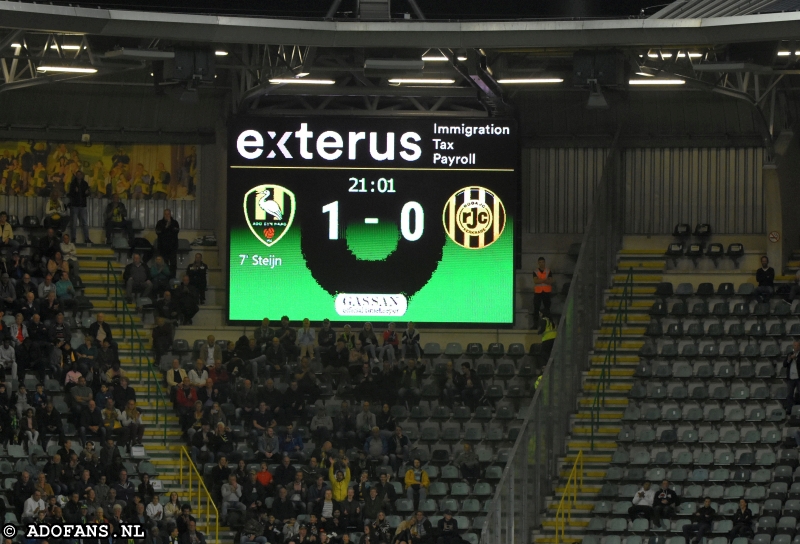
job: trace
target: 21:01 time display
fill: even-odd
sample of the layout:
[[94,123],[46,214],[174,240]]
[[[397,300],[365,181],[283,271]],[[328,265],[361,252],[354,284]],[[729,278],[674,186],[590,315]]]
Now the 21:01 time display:
[[368,189],[365,178],[359,178],[351,177],[349,180],[353,185],[349,188],[349,192],[361,193],[374,192],[377,190],[380,193],[395,193],[393,178],[385,179],[387,178],[380,178],[376,181],[370,181]]

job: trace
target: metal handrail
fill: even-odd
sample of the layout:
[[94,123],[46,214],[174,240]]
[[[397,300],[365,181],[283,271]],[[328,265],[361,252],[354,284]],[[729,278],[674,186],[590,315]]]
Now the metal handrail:
[[202,499],[204,495],[206,499],[205,526],[206,537],[208,536],[210,528],[210,515],[213,510],[215,522],[214,529],[214,540],[219,543],[219,511],[198,470],[185,446],[181,446],[179,476],[179,484],[183,488],[184,472],[184,456],[188,462],[188,484],[189,494],[188,501],[191,505],[193,494],[193,475],[197,476],[197,506],[196,513],[200,515],[202,508]]
[[[566,530],[566,525],[571,522],[571,513],[572,507],[577,505],[577,498],[578,488],[583,492],[583,479],[584,475],[583,460],[583,452],[581,449],[577,455],[566,484],[563,494],[556,512],[555,521],[555,544],[559,544],[560,538],[564,537]],[[578,478],[581,480],[578,486]]]
[[612,332],[606,346],[606,351],[602,365],[600,377],[597,383],[590,413],[590,449],[594,451],[595,432],[599,427],[601,421],[600,414],[600,409],[605,406],[606,395],[611,379],[611,367],[617,365],[617,347],[622,341],[622,331],[623,323],[628,324],[628,312],[632,297],[632,288],[633,269],[630,267],[623,286],[622,298],[617,308],[612,327]]
[[[138,367],[140,376],[144,375],[143,367],[147,369],[146,373],[150,376],[147,382],[147,397],[150,398],[151,388],[151,383],[155,385],[156,398],[155,407],[155,423],[157,427],[163,418],[163,422],[161,426],[163,430],[163,444],[167,445],[167,416],[169,412],[164,393],[160,385],[160,378],[154,371],[148,350],[144,346],[144,339],[140,334],[139,329],[134,322],[133,314],[128,305],[118,275],[109,261],[106,270],[107,276],[106,283],[107,297],[110,301],[112,297],[112,280],[114,289],[113,296],[115,313],[122,310],[122,341],[130,337],[134,358],[138,358]],[[126,332],[129,324],[130,332]]]

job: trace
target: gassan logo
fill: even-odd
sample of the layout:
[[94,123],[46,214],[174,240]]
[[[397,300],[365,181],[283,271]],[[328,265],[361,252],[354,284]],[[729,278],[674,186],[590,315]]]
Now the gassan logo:
[[244,196],[243,209],[248,226],[255,237],[267,247],[272,247],[288,232],[294,220],[296,208],[296,201],[294,193],[282,186],[271,184],[263,184],[249,190]]
[[468,249],[482,249],[496,242],[504,231],[506,216],[504,205],[497,195],[488,189],[478,186],[472,186],[461,189],[452,195],[446,203],[443,212],[443,223],[445,231],[452,241],[461,246]]

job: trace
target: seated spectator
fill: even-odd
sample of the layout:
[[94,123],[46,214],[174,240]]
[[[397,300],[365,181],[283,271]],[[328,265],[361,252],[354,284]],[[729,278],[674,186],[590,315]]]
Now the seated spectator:
[[227,370],[222,365],[222,361],[218,358],[214,363],[214,365],[208,371],[208,376],[212,381],[215,387],[221,388],[219,390],[225,391],[230,380]]
[[408,499],[414,502],[415,508],[417,508],[420,502],[424,501],[427,497],[427,490],[430,484],[429,478],[427,473],[421,466],[419,458],[413,460],[413,466],[408,469],[405,474],[405,483]]
[[0,305],[5,312],[13,312],[16,305],[16,290],[14,285],[11,281],[8,273],[2,273],[0,276]]
[[193,261],[187,269],[186,275],[189,277],[189,284],[194,287],[199,296],[199,304],[205,304],[205,300],[207,287],[207,280],[208,266],[203,262],[201,253],[196,253]]
[[287,491],[287,496],[292,503],[295,510],[298,514],[305,514],[307,505],[307,488],[304,481],[302,472],[299,471],[295,473],[295,479],[286,487]]
[[754,293],[755,297],[761,302],[768,302],[774,292],[774,286],[775,272],[773,268],[769,266],[769,260],[767,256],[761,256],[761,267],[756,272],[756,280],[758,284]]
[[68,226],[70,219],[65,205],[60,197],[60,192],[57,190],[53,190],[45,205],[44,211],[43,226],[49,229],[54,229],[60,232],[64,230]]
[[420,359],[421,355],[419,344],[420,340],[419,333],[416,329],[413,322],[409,322],[406,331],[403,333],[401,345],[401,363],[404,363],[407,351],[411,352],[416,359]]
[[[198,401],[196,390],[190,383],[188,376],[183,376],[181,384],[176,390],[176,407],[180,416],[184,416],[190,413]],[[173,361],[173,368],[175,366]]]
[[50,274],[45,274],[43,282],[39,284],[38,289],[38,297],[41,301],[47,298],[50,292],[56,293],[56,288],[53,282],[53,276]]
[[727,536],[729,543],[740,537],[748,539],[752,539],[754,537],[753,526],[753,515],[748,506],[748,502],[744,499],[739,499],[739,507],[734,513],[732,517],[733,527],[731,531]]
[[173,291],[174,299],[177,304],[180,318],[183,324],[191,325],[193,318],[199,310],[199,296],[195,288],[189,284],[189,276],[183,276],[181,282]]
[[382,361],[385,355],[391,364],[394,364],[395,358],[395,353],[398,347],[400,340],[396,331],[395,330],[395,323],[389,323],[386,330],[383,334],[383,344],[378,353],[378,359]]
[[322,407],[317,410],[316,414],[312,419],[309,428],[316,443],[324,443],[330,439],[333,428],[333,423],[332,418],[328,415],[326,410]]
[[105,315],[102,311],[96,314],[96,321],[89,326],[88,335],[94,341],[97,346],[101,345],[103,341],[107,339],[111,345],[114,345],[113,334],[110,326],[105,320]]
[[27,500],[26,498],[23,508],[21,519],[22,523],[32,523],[34,519],[38,517],[40,512],[46,512],[46,506],[45,502],[42,498],[40,491],[35,490]]
[[264,433],[257,439],[258,448],[259,452],[264,455],[267,459],[269,461],[277,460],[281,456],[280,451],[280,439],[275,435],[273,427],[268,427]]
[[170,323],[176,323],[182,318],[181,309],[177,302],[173,298],[171,292],[167,290],[163,292],[163,297],[156,302],[156,315],[164,319]]
[[675,514],[675,510],[679,500],[677,493],[669,487],[669,481],[665,479],[661,483],[661,487],[656,492],[653,509],[653,525],[656,526],[662,525],[662,520],[666,520],[666,527],[668,527],[670,518]]
[[8,220],[7,212],[0,212],[0,251],[5,250],[6,254],[6,258],[10,259],[11,253],[19,248],[19,243],[14,238],[13,230]]
[[126,266],[123,273],[123,281],[126,287],[126,297],[129,304],[133,302],[134,293],[140,293],[144,297],[149,297],[152,289],[152,283],[149,270],[141,261],[141,256],[137,252],[133,256],[133,261]]
[[280,447],[283,454],[301,462],[305,460],[305,455],[303,452],[303,444],[302,437],[293,431],[293,425],[290,424],[286,426],[286,431],[280,442]]
[[376,416],[376,423],[380,430],[381,436],[388,441],[395,433],[397,423],[396,418],[392,415],[390,406],[388,403],[384,403],[381,408],[381,412]]
[[389,451],[391,463],[394,471],[397,472],[400,466],[409,461],[409,455],[410,443],[408,437],[404,435],[401,427],[397,426],[394,433],[389,441]]
[[22,313],[17,313],[15,317],[15,323],[11,325],[8,331],[9,333],[8,337],[12,340],[14,347],[19,347],[28,335],[28,331],[27,326],[24,322],[24,318]]
[[651,484],[649,481],[645,481],[642,487],[636,493],[632,500],[633,506],[630,507],[628,511],[631,520],[635,520],[638,517],[644,517],[649,520],[653,517],[653,504],[655,496],[655,490],[651,489]]
[[234,397],[234,403],[237,405],[235,413],[236,417],[245,421],[251,421],[253,413],[258,404],[257,393],[250,380],[246,379],[242,381],[242,386]]
[[60,248],[60,239],[53,228],[48,228],[47,231],[46,236],[39,240],[38,248],[40,256],[43,258],[43,262],[45,262],[49,259],[51,259]]
[[705,534],[711,531],[716,512],[711,506],[711,498],[705,498],[702,506],[692,515],[691,519],[692,523],[683,526],[682,531],[687,544],[698,544],[702,541]]
[[14,348],[11,344],[11,338],[6,336],[2,338],[2,346],[0,346],[0,381],[5,382],[7,376],[11,379],[16,379],[18,375],[17,373],[16,352]]
[[27,291],[24,296],[24,302],[22,302],[19,308],[19,312],[23,317],[24,321],[30,321],[34,314],[40,314],[40,307],[39,303],[36,299],[36,291]]
[[421,510],[416,511],[412,527],[410,528],[411,536],[410,544],[414,544],[427,543],[433,538],[434,534],[431,523]]
[[124,432],[123,436],[127,439],[129,446],[142,445],[143,437],[145,429],[142,418],[142,412],[136,405],[135,398],[128,400],[123,410],[120,415],[120,421]]
[[20,434],[24,436],[27,440],[28,452],[33,452],[35,446],[39,444],[39,438],[38,423],[33,408],[28,408],[20,421]]
[[85,408],[88,408],[90,401],[93,402],[93,394],[92,389],[87,386],[85,377],[82,376],[78,378],[78,384],[70,389],[69,393],[72,400],[72,409],[75,417],[80,418]]
[[201,429],[193,434],[190,439],[192,460],[199,466],[205,463],[214,462],[214,452],[210,449],[213,442],[213,436],[208,420],[201,420]]
[[219,454],[230,455],[234,450],[234,446],[233,441],[229,435],[224,423],[219,422],[216,427],[213,439],[213,446],[212,450]]
[[389,465],[389,450],[387,441],[381,436],[379,427],[374,426],[371,433],[367,438],[364,446],[364,450],[367,456],[368,461],[373,461],[381,465]]
[[208,378],[208,373],[205,367],[204,361],[201,359],[197,359],[195,362],[195,366],[189,371],[188,375],[191,385],[195,387],[195,388],[204,387]]
[[75,244],[73,243],[69,234],[65,233],[62,236],[62,240],[59,247],[60,252],[64,261],[68,263],[71,273],[76,276],[80,274],[80,267]]
[[161,293],[169,289],[169,283],[172,278],[171,272],[168,266],[164,262],[163,258],[160,255],[155,257],[154,261],[150,268],[150,274],[154,292]]
[[438,537],[436,541],[437,544],[459,544],[463,541],[459,535],[458,521],[453,516],[453,512],[447,508],[443,513],[443,517],[438,522]]
[[208,335],[205,344],[199,349],[198,358],[206,367],[212,367],[217,360],[222,360],[222,354],[221,347],[216,344],[216,338],[212,335]]
[[76,292],[72,282],[67,274],[62,274],[56,284],[56,296],[67,309],[74,309],[74,299]]
[[297,514],[292,503],[289,499],[287,489],[284,487],[279,489],[278,494],[273,503],[271,512],[275,517],[278,520],[285,524],[296,518]]
[[[106,435],[109,436],[113,435],[118,437],[122,435],[122,428],[120,420],[120,411],[116,409],[112,398],[106,398],[106,405],[101,412]],[[124,444],[126,439],[122,436],[120,442]]]
[[461,474],[471,485],[475,485],[478,479],[482,478],[481,467],[477,454],[473,451],[472,446],[468,443],[463,443],[463,451],[454,459],[454,465],[458,467],[461,472]]
[[125,231],[129,246],[133,246],[134,235],[131,221],[127,219],[127,211],[125,205],[121,202],[117,193],[113,193],[110,201],[107,205],[104,212],[104,226],[106,239],[105,243],[111,246],[112,238],[112,233],[114,229],[121,229]]
[[241,502],[242,492],[242,487],[238,484],[236,475],[230,474],[226,483],[221,486],[222,504],[221,513],[222,519],[227,520],[227,516],[229,509],[233,508],[244,513],[246,510],[246,505]]

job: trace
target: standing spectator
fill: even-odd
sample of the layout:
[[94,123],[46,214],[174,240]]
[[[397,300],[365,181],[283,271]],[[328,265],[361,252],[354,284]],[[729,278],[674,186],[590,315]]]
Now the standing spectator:
[[297,361],[298,349],[296,345],[297,337],[297,331],[290,326],[290,322],[288,316],[281,316],[281,327],[276,331],[276,335],[278,338],[283,349],[291,362]]
[[363,327],[359,334],[359,339],[364,349],[369,355],[371,364],[375,364],[377,361],[376,349],[378,348],[378,340],[376,335],[370,322],[365,322]]
[[300,351],[299,355],[301,358],[305,356],[310,357],[308,358],[314,357],[314,350],[316,338],[316,332],[310,325],[310,321],[308,318],[304,318],[300,329],[297,334],[297,340]]
[[92,243],[89,236],[87,202],[91,192],[88,182],[84,178],[84,174],[81,170],[77,170],[73,176],[72,180],[69,187],[68,196],[70,200],[70,207],[72,211],[72,221],[70,225],[71,236],[72,240],[76,240],[76,234],[77,224],[80,219],[84,238],[84,243],[88,244]]
[[199,296],[200,304],[205,304],[205,299],[207,287],[207,280],[208,266],[203,261],[202,253],[195,253],[194,262],[189,265],[186,273],[189,277],[190,284],[195,288]]
[[6,212],[0,212],[0,250],[5,249],[7,254],[7,258],[10,259],[12,252],[19,248],[19,243],[14,238],[12,227],[7,221],[7,216]]
[[651,483],[647,480],[637,492],[632,500],[633,505],[629,508],[628,513],[632,520],[642,516],[650,520],[653,515],[653,504],[655,496],[655,490],[651,489]]
[[775,272],[773,268],[769,266],[769,260],[767,256],[761,256],[761,267],[756,272],[756,280],[758,284],[754,292],[756,298],[761,302],[768,302],[774,292],[774,286]]
[[413,462],[413,466],[406,471],[404,480],[407,492],[407,498],[414,502],[414,508],[418,508],[419,504],[427,498],[427,490],[430,484],[429,476],[426,471],[422,469],[420,460],[417,457]]
[[395,359],[395,352],[399,344],[399,339],[395,329],[395,323],[389,323],[386,330],[383,334],[383,344],[378,353],[378,359],[382,361],[385,353],[387,356],[389,361],[393,366]]
[[133,242],[134,236],[132,222],[127,219],[127,210],[124,204],[121,202],[118,194],[114,192],[111,197],[111,201],[107,205],[104,212],[104,225],[106,240],[106,244],[110,245],[112,241],[112,234],[114,229],[121,229],[125,232],[130,247],[133,247]]
[[424,373],[424,368],[416,364],[416,358],[408,358],[407,366],[402,375],[400,382],[400,388],[398,392],[401,401],[404,402],[408,409],[417,404],[421,397],[421,390]]
[[[702,540],[705,534],[711,531],[713,522],[716,512],[711,506],[711,498],[705,498],[702,507],[697,510],[692,516],[691,520],[691,524],[684,525],[682,531],[687,544],[695,543],[699,544]],[[692,538],[693,534],[695,538]]]
[[669,481],[665,479],[661,482],[661,486],[655,496],[653,510],[653,522],[654,526],[662,525],[662,520],[666,520],[668,525],[669,520],[675,513],[675,509],[679,501],[677,493],[669,487]]
[[177,266],[178,234],[180,230],[178,222],[172,218],[170,209],[165,209],[163,213],[163,218],[157,222],[155,230],[157,235],[158,251],[172,272],[172,277],[175,277]]
[[152,330],[152,344],[156,363],[159,363],[162,357],[169,352],[172,348],[174,337],[174,329],[171,323],[167,322],[163,316],[156,317],[156,325]]
[[133,255],[133,261],[126,266],[122,277],[126,287],[126,297],[129,304],[133,303],[133,297],[134,293],[141,293],[143,297],[149,297],[152,287],[152,283],[149,270],[141,261],[141,256],[137,253]]
[[785,402],[787,412],[790,412],[795,403],[795,396],[796,390],[800,389],[800,340],[794,340],[792,346],[792,352],[788,354],[782,366],[787,369],[787,397]]
[[534,288],[533,307],[534,327],[538,329],[538,321],[541,309],[543,315],[550,316],[551,296],[553,289],[554,280],[552,276],[552,272],[546,267],[546,262],[544,257],[539,257],[538,262],[538,268],[534,270],[533,276]]
[[409,322],[406,331],[405,330],[402,337],[401,354],[401,363],[405,363],[406,352],[408,351],[412,352],[414,357],[418,359],[421,357],[420,347],[420,336],[418,331],[416,330],[413,322]]
[[753,515],[748,506],[748,502],[744,499],[739,499],[739,507],[733,515],[732,519],[733,523],[733,528],[728,535],[728,542],[733,542],[736,538],[741,537],[749,539],[753,539],[754,535],[752,526],[753,520]]
[[323,320],[321,329],[317,332],[317,342],[320,360],[324,363],[326,363],[326,354],[335,347],[336,339],[336,333],[330,324],[330,320],[326,318]]

